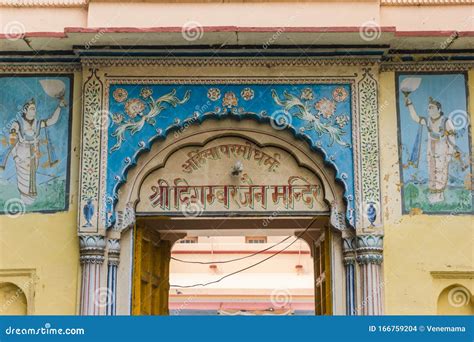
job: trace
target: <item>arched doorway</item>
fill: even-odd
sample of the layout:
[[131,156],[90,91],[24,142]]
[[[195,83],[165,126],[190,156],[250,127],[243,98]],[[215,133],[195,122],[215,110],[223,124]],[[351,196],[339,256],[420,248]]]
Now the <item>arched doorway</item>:
[[[310,244],[314,260],[324,264],[324,269],[319,268],[319,275],[315,287],[319,294],[315,298],[325,298],[320,304],[319,314],[344,314],[344,275],[341,237],[340,218],[345,209],[342,186],[335,181],[335,170],[326,164],[322,156],[309,149],[305,142],[298,141],[287,131],[277,131],[270,126],[250,120],[208,121],[170,136],[162,143],[154,145],[150,151],[141,156],[135,168],[131,169],[126,184],[121,188],[117,209],[125,210],[127,206],[136,209],[136,224],[134,229],[121,233],[122,249],[119,269],[120,275],[117,286],[117,306],[128,307],[133,314],[168,314],[169,261],[172,244],[193,229],[221,230],[254,228],[290,230]],[[125,301],[131,296],[131,303]],[[327,257],[320,257],[327,252]]]

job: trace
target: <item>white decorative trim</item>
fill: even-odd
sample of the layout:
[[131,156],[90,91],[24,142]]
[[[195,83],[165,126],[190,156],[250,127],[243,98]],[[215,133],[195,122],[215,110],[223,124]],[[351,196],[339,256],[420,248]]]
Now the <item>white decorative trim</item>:
[[116,211],[116,221],[114,227],[113,225],[113,230],[117,231],[122,232],[129,228],[135,224],[135,212],[134,208],[133,203],[129,202],[130,203],[127,203],[124,211]]
[[474,62],[448,62],[402,62],[404,63],[396,62],[384,62],[380,64],[380,72],[395,71],[415,72],[418,71],[466,71],[474,67]]
[[70,73],[81,70],[81,65],[76,63],[56,63],[52,64],[48,63],[36,63],[38,64],[30,63],[0,63],[0,73]]
[[80,7],[78,8],[87,7],[89,0],[0,0],[0,7],[47,7],[64,8],[66,7],[71,8]]
[[204,66],[223,67],[267,67],[290,66],[326,66],[330,65],[339,66],[372,66],[378,62],[378,57],[373,59],[365,58],[344,57],[336,58],[304,57],[288,58],[275,57],[255,58],[240,58],[218,57],[199,58],[193,57],[169,58],[165,57],[161,58],[154,57],[144,58],[134,58],[118,57],[114,58],[94,57],[82,57],[81,61],[84,66],[93,67],[112,67],[116,66],[127,67],[133,67],[140,66],[144,67],[151,66],[174,67],[178,66],[185,67],[200,67]]
[[473,0],[381,0],[381,5],[390,6],[403,6],[424,5],[466,5],[473,4],[474,2]]

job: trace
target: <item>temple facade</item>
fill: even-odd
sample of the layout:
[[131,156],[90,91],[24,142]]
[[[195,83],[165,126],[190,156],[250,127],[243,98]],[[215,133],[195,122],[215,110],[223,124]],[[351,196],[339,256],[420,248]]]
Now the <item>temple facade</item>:
[[[323,315],[389,315],[473,314],[474,270],[472,111],[474,107],[474,25],[472,0],[211,1],[0,0],[0,314],[76,315],[153,315],[184,314],[208,300],[213,288],[218,296],[227,296],[226,288],[239,288],[237,297],[269,295],[277,303],[282,295],[291,295],[301,313]],[[195,260],[206,266],[205,278],[174,258],[186,257],[176,252],[198,235],[202,239],[207,236],[231,236],[253,247],[211,256],[203,252]],[[235,271],[251,282],[259,263],[273,262],[272,273],[283,274],[291,263],[294,275],[303,271],[306,281],[261,276],[266,290],[258,292],[258,284],[239,287],[232,275]],[[299,243],[304,243],[304,264],[285,261]],[[220,306],[220,314],[242,314],[249,306]],[[170,264],[180,272],[170,278]],[[251,310],[262,312],[267,302]],[[288,313],[282,305],[275,314]]]

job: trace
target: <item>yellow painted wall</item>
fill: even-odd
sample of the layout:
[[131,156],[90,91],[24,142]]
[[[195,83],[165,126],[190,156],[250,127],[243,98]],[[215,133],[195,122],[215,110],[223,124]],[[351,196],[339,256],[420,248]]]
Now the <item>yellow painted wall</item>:
[[[379,99],[380,113],[381,182],[385,236],[384,241],[384,274],[385,314],[436,314],[438,298],[442,290],[451,284],[461,284],[474,293],[474,282],[465,274],[474,271],[474,231],[473,216],[467,215],[405,215],[401,215],[401,199],[398,157],[397,123],[395,79],[395,72],[384,72],[379,75],[380,87]],[[473,120],[474,96],[474,71],[470,71],[468,75],[470,97],[468,106]],[[462,275],[447,273],[447,279],[434,278],[431,273],[441,271],[464,271]]]
[[[64,314],[69,315],[76,314],[76,308],[79,302],[78,293],[78,278],[80,274],[79,261],[79,246],[77,234],[77,201],[80,145],[81,73],[75,73],[74,84],[72,133],[71,150],[69,211],[65,212],[50,214],[29,213],[16,218],[10,218],[5,215],[0,215],[0,282],[11,281],[18,282],[20,287],[32,287],[32,295],[27,299],[34,308],[33,314],[49,315]],[[36,275],[31,278],[31,282],[7,274],[12,270],[20,271],[24,269],[29,269]]]

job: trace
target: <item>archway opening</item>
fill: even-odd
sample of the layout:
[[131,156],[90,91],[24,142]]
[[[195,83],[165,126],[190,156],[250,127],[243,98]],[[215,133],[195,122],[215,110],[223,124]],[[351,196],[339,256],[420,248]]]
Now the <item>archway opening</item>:
[[[326,164],[322,155],[313,152],[287,132],[275,132],[271,127],[248,121],[224,120],[189,128],[175,139],[169,138],[140,157],[136,166],[130,172],[118,201],[118,208],[129,206],[135,209],[136,225],[132,235],[127,230],[122,236],[122,246],[134,246],[130,250],[122,248],[119,272],[123,275],[120,279],[132,279],[130,283],[122,282],[118,287],[118,293],[132,293],[131,312],[135,314],[169,314],[169,302],[171,248],[175,242],[187,236],[192,238],[196,231],[213,231],[215,236],[228,236],[231,230],[237,231],[236,238],[254,237],[297,236],[308,242],[313,262],[313,310],[317,314],[343,313],[342,266],[342,255],[339,231],[330,227],[336,220],[337,228],[345,215],[344,188],[336,181],[334,169]],[[121,260],[134,260],[128,269]],[[258,228],[262,233],[250,233]],[[293,273],[299,268],[295,262]],[[127,302],[118,305],[126,307]]]
[[216,231],[197,230],[189,233],[186,237],[177,241],[171,250],[169,309],[169,315],[315,315],[314,262],[309,244],[302,239],[297,238],[291,231],[279,230],[246,229],[243,235],[242,230]]

